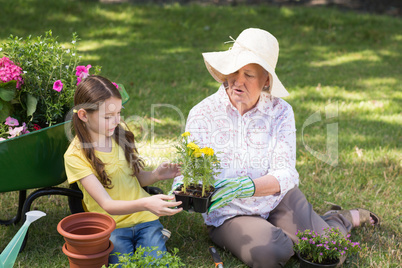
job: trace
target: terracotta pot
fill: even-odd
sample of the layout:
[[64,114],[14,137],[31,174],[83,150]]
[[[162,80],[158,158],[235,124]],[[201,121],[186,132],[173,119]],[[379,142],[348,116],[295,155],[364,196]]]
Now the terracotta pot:
[[103,252],[109,248],[109,240],[111,232],[115,229],[116,225],[114,219],[107,215],[99,213],[87,212],[77,213],[66,217],[60,221],[57,227],[58,232],[63,236],[66,242],[66,248],[69,252],[77,254],[96,254],[100,252]]
[[67,248],[67,243],[64,244],[62,249],[64,254],[68,256],[70,267],[71,268],[101,268],[104,264],[107,268],[109,262],[108,261],[109,255],[111,251],[112,251],[114,247],[113,243],[109,240],[109,247],[104,251],[99,253],[93,254],[78,254],[70,252]]

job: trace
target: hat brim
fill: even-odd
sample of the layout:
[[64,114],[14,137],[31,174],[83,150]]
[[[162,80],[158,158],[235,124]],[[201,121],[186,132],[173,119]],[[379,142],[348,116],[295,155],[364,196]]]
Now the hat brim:
[[270,81],[271,95],[278,97],[285,97],[289,95],[289,94],[277,76],[274,69],[268,64],[258,56],[252,52],[247,50],[238,50],[236,51],[232,49],[227,51],[217,52],[212,52],[202,53],[206,67],[209,72],[212,76],[217,82],[222,83],[226,80],[228,75],[233,73],[237,71],[246,65],[254,63],[259,65],[265,69],[269,73],[271,77]]

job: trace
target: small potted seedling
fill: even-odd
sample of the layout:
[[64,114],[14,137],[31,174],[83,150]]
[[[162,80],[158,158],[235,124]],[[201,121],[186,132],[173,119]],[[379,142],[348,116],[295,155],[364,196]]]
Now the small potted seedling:
[[215,176],[219,174],[220,164],[216,154],[213,149],[208,147],[200,148],[196,141],[189,142],[188,138],[191,133],[186,132],[181,135],[182,139],[176,147],[177,151],[177,162],[181,164],[181,172],[183,176],[183,184],[174,190],[177,201],[183,201],[181,206],[185,210],[193,209],[196,212],[205,213],[210,205],[210,199],[215,189],[214,188]]

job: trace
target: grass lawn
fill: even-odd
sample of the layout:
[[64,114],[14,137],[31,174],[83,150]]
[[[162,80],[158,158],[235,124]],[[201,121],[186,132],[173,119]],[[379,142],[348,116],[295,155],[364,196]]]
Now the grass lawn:
[[[402,50],[402,22],[400,18],[340,11],[329,8],[282,8],[265,5],[254,6],[160,5],[101,4],[96,1],[59,0],[0,0],[0,44],[11,34],[22,37],[30,35],[43,35],[50,28],[61,43],[68,44],[73,32],[77,32],[81,40],[78,45],[82,57],[82,64],[103,65],[102,74],[114,81],[124,84],[131,97],[125,108],[124,115],[136,133],[140,152],[151,169],[164,160],[173,159],[174,143],[183,130],[186,118],[191,107],[216,91],[218,86],[206,69],[200,53],[228,49],[229,34],[235,39],[243,29],[250,27],[264,28],[279,39],[280,51],[277,74],[291,95],[284,99],[291,104],[295,113],[297,130],[297,169],[300,174],[300,187],[318,212],[323,214],[328,207],[324,201],[336,202],[346,208],[362,207],[371,209],[383,219],[380,229],[364,228],[353,230],[351,240],[362,242],[366,247],[359,255],[348,258],[345,267],[399,267],[402,262],[402,178],[401,174],[402,84],[401,74]],[[57,223],[70,213],[66,196],[45,196],[36,200],[32,207],[46,212],[47,216],[31,225],[26,249],[19,254],[14,267],[68,267],[68,260],[61,250],[64,241],[56,229]],[[188,267],[214,267],[208,248],[212,244],[200,215],[184,212],[172,217],[164,217],[160,220],[172,233],[172,238],[166,243],[169,248],[178,247],[179,255]],[[327,130],[330,126],[337,127],[338,154],[330,165],[322,161],[326,148]],[[11,218],[17,208],[18,193],[0,193],[1,219]],[[4,249],[22,224],[15,226],[0,226],[0,251]],[[219,248],[225,267],[246,267],[229,253]],[[308,124],[308,118],[317,112],[321,117],[316,123]],[[291,259],[286,267],[297,267],[297,260]],[[170,186],[169,182],[159,184],[166,192]]]

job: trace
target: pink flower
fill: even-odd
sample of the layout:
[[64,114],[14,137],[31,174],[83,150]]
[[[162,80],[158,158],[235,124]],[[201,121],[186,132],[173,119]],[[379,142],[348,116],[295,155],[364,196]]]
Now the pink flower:
[[17,127],[13,128],[10,127],[8,133],[11,135],[7,137],[9,138],[12,138],[20,135],[30,133],[27,129],[26,123],[24,122],[21,127]]
[[0,142],[6,140],[5,138],[1,138],[0,136]]
[[19,134],[23,134],[22,132],[24,128],[22,125],[21,127],[17,127],[13,128],[10,127],[8,133],[11,135],[7,138],[11,138],[21,135]]
[[118,89],[119,88],[117,84],[114,82],[111,83]]
[[59,92],[61,91],[63,87],[63,82],[62,84],[61,80],[58,80],[54,83],[53,88],[55,91]]
[[23,127],[22,132],[22,134],[27,134],[31,132],[27,130],[29,129],[28,128],[25,122],[23,122],[22,127]]
[[13,64],[13,63],[8,57],[4,57],[0,59],[0,68],[6,65],[7,64]]
[[83,72],[84,73],[88,75],[89,69],[93,66],[89,65],[85,66],[87,67],[83,66],[77,66],[76,69],[76,76],[78,77],[82,77]]
[[22,69],[13,62],[6,57],[4,57],[0,59],[0,82],[8,82],[14,80],[17,82],[16,88],[19,89],[24,82],[22,78]]
[[18,120],[13,118],[9,116],[9,117],[6,118],[5,124],[9,126],[18,126],[19,124]]
[[87,67],[83,66],[77,66],[76,68],[77,84],[77,85],[84,79],[89,76],[89,69],[93,66],[89,65],[85,66]]
[[33,126],[34,130],[40,130],[41,128],[38,124],[34,124]]

